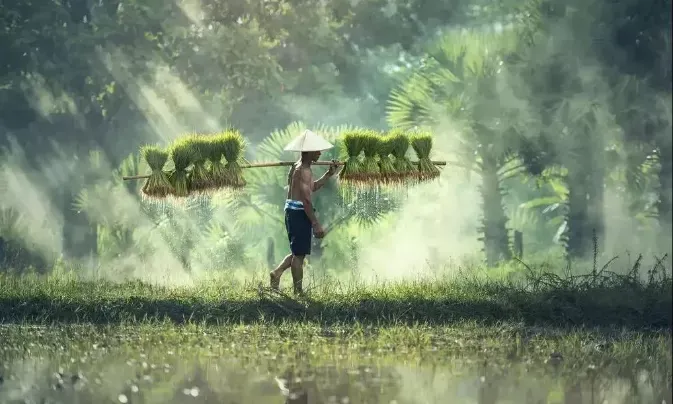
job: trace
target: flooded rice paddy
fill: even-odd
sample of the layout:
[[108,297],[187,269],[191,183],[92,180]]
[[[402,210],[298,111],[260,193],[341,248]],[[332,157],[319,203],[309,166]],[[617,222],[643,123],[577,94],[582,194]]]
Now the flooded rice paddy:
[[323,327],[314,324],[205,326],[155,324],[126,326],[27,326],[10,325],[0,326],[0,403],[260,403],[414,403],[531,403],[671,403],[671,333],[642,334],[622,331],[594,332],[466,325],[458,327],[389,326],[380,328],[363,326]]

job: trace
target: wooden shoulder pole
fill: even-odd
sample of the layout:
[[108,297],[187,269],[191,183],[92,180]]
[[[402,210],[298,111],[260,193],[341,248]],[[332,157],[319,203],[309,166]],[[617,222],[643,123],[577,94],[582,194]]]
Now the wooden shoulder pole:
[[[243,165],[239,166],[242,168],[253,168],[276,167],[291,166],[296,162],[290,161],[281,161],[279,162],[273,162],[255,163]],[[130,176],[123,176],[122,179],[125,180],[132,180],[145,179],[150,177],[150,175],[134,175]],[[329,166],[333,164],[332,162],[323,161],[319,161],[311,164],[318,166]],[[444,166],[447,164],[446,161],[432,161],[433,164],[437,166]],[[345,165],[345,162],[338,161],[334,163],[339,166]],[[418,164],[418,162],[411,162],[414,164]]]

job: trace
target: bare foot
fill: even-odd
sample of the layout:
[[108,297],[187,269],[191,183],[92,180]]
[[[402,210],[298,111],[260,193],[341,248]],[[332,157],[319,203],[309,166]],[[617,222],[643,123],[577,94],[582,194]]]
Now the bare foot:
[[305,297],[306,295],[306,293],[304,292],[301,284],[294,286],[294,295],[298,297]]
[[275,275],[274,272],[270,272],[269,274],[270,278],[270,286],[272,289],[279,290],[280,277]]

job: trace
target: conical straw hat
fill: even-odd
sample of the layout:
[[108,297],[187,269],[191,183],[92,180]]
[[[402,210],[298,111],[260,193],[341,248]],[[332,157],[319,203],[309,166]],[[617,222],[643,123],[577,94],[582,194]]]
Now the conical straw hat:
[[334,146],[317,134],[307,129],[302,134],[290,142],[283,150],[287,151],[304,152],[321,151],[327,150],[333,148]]

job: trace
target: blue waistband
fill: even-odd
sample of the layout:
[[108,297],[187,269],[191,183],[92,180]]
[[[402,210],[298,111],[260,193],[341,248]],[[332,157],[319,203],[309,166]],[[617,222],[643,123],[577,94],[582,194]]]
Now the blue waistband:
[[304,210],[303,202],[295,200],[287,199],[285,203],[285,209],[296,210]]

